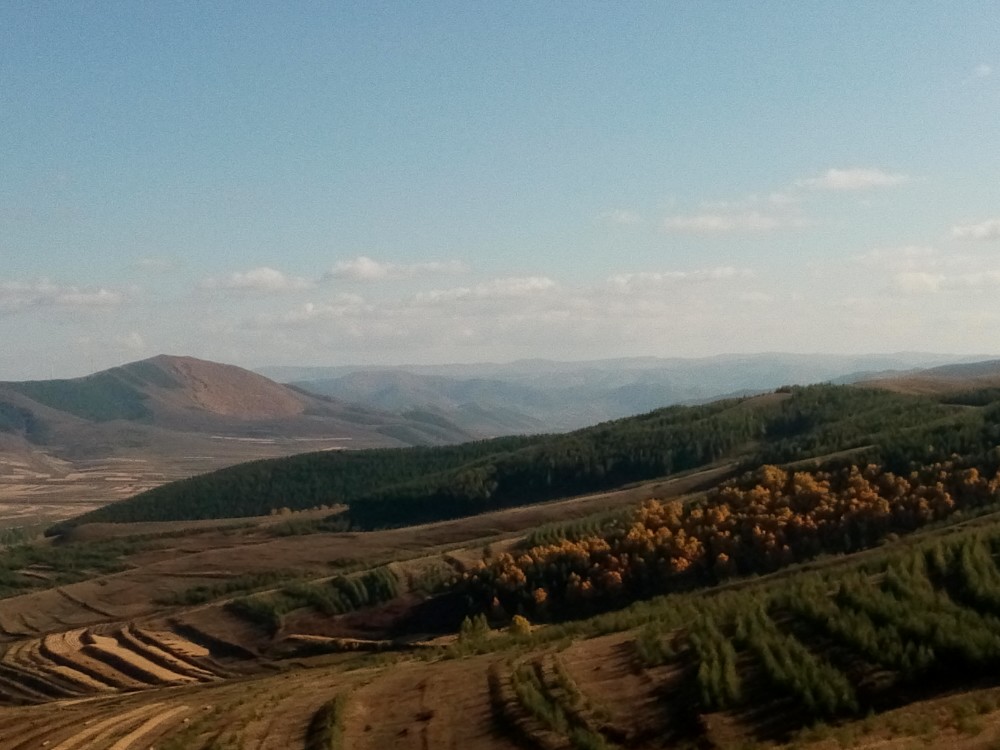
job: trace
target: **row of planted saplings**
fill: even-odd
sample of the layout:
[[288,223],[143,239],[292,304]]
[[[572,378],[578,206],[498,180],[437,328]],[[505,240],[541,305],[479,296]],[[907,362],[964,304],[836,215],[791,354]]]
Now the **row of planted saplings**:
[[[670,663],[686,666],[703,712],[740,709],[761,701],[761,689],[776,700],[794,704],[801,725],[849,717],[907,700],[912,693],[891,688],[937,685],[942,690],[995,674],[1000,664],[1000,570],[997,566],[998,537],[964,533],[948,543],[933,542],[884,556],[877,564],[823,573],[803,574],[763,592],[716,597],[694,607],[686,627],[653,622],[642,628],[635,641],[636,656],[646,669]],[[886,680],[866,682],[864,673],[889,675]],[[863,690],[854,686],[865,681]]]

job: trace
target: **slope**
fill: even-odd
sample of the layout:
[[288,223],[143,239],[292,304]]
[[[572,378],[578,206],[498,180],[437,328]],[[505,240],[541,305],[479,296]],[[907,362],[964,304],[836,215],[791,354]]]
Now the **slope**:
[[400,415],[354,406],[279,384],[241,368],[192,358],[160,356],[74,379],[0,383],[0,520],[33,516],[65,517],[160,484],[253,459],[282,456],[313,450],[449,444],[470,439],[471,435],[438,414]]
[[407,420],[396,415],[352,406],[285,386],[238,367],[191,358],[161,355],[76,379],[0,383],[0,431],[14,432],[44,444],[47,435],[82,422],[93,424],[122,421],[185,432],[221,430],[237,434],[287,433],[289,429],[303,435],[328,433],[333,428],[348,437],[374,438],[377,433],[385,436],[384,443],[421,441],[397,440],[391,431],[405,429],[426,433],[424,442],[450,442],[468,435],[439,419],[435,423]]
[[1000,388],[1000,361],[996,359],[973,363],[949,365],[911,372],[894,374],[864,381],[863,385],[874,387],[901,393],[940,395],[993,388]]
[[348,517],[354,528],[366,529],[452,518],[570,495],[599,491],[702,466],[723,459],[746,458],[748,462],[799,460],[844,451],[863,451],[872,458],[891,461],[919,453],[921,459],[980,449],[996,433],[1000,404],[990,401],[980,408],[941,403],[932,399],[844,386],[814,386],[753,398],[722,401],[695,407],[672,407],[562,435],[502,439],[452,447],[360,452],[340,455],[311,454],[242,466],[158,488],[75,521],[180,520],[261,514],[278,507],[305,508],[344,502],[350,506]]

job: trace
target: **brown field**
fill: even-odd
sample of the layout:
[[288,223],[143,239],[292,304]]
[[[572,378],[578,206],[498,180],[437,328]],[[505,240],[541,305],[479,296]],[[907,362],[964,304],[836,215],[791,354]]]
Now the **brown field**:
[[[409,590],[386,604],[332,617],[304,608],[288,614],[274,634],[227,611],[224,603],[247,592],[221,594],[206,603],[186,606],[161,603],[196,585],[218,585],[248,574],[290,569],[312,582],[385,564],[408,586],[425,568],[454,569],[480,559],[487,544],[496,555],[521,541],[526,532],[542,524],[574,519],[656,497],[683,496],[727,475],[734,467],[728,465],[618,491],[398,530],[277,536],[272,532],[289,516],[177,524],[95,525],[78,529],[76,539],[98,541],[132,536],[138,548],[126,558],[127,570],[0,601],[0,750],[213,750],[314,748],[317,720],[339,698],[339,737],[331,747],[358,750],[446,748],[457,750],[570,750],[589,747],[610,749],[795,747],[817,749],[946,747],[973,750],[1000,747],[1000,688],[989,685],[910,704],[862,720],[800,731],[771,703],[761,711],[700,713],[692,687],[693,671],[682,662],[647,668],[638,657],[635,629],[575,640],[549,640],[472,656],[455,649],[455,635],[394,637],[394,628],[413,612],[421,598]],[[570,728],[555,729],[534,713],[518,689],[518,675],[532,674],[545,695],[563,711]],[[310,520],[330,511],[295,514],[293,520]],[[578,729],[605,744],[582,744]],[[725,587],[755,585],[754,581],[735,581]],[[811,564],[836,565],[845,557]],[[986,517],[968,523],[995,523]]]
[[[396,559],[438,557],[446,554],[478,560],[483,544],[515,540],[540,524],[578,518],[611,508],[624,507],[650,497],[676,496],[730,473],[730,464],[672,479],[653,482],[625,490],[484,514],[469,518],[385,531],[361,533],[322,533],[277,538],[267,533],[267,526],[288,518],[234,519],[232,529],[219,522],[152,523],[135,525],[134,533],[155,534],[189,533],[144,542],[143,550],[127,559],[131,569],[78,583],[6,599],[0,609],[0,640],[33,636],[67,627],[87,626],[115,620],[153,615],[163,608],[156,602],[198,585],[212,585],[241,575],[288,569],[310,577],[332,576],[338,563],[375,564]],[[130,525],[103,524],[81,527],[76,533],[87,541],[119,535]],[[294,514],[307,519],[324,513]],[[475,542],[475,550],[465,550],[464,545]]]
[[[526,665],[535,670],[545,687],[559,696],[566,677],[574,684],[573,720],[600,732],[610,747],[631,748],[705,747],[710,748],[783,747],[787,745],[754,738],[738,716],[691,713],[677,691],[682,676],[673,668],[642,669],[631,656],[633,634],[625,632],[539,650],[430,661],[332,656],[293,660],[249,676],[235,676],[209,657],[180,657],[175,635],[173,658],[201,674],[207,663],[217,664],[219,673],[197,680],[181,680],[170,670],[140,688],[133,685],[48,697],[26,690],[21,705],[0,706],[0,750],[45,748],[112,750],[243,748],[265,749],[306,748],[311,724],[323,705],[340,695],[346,697],[339,747],[360,750],[444,748],[459,750],[513,750],[517,748],[573,748],[567,739],[543,725],[520,704],[509,679],[513,669]],[[830,728],[821,727],[799,734],[791,746],[821,750],[840,748],[995,748],[1000,737],[1000,688],[988,688],[915,704],[871,718]],[[55,676],[21,654],[21,668],[34,685],[57,685]],[[67,645],[88,641],[87,635],[66,639],[64,658],[81,670],[98,669]],[[122,648],[122,663],[139,679],[139,661],[118,631],[111,638]],[[94,664],[102,664],[104,684],[111,683],[117,661],[95,651]],[[0,687],[9,684],[11,671],[5,660]],[[156,643],[162,634],[147,631],[142,637]]]
[[157,447],[115,448],[113,455],[97,458],[62,459],[40,449],[3,451],[0,455],[0,527],[54,522],[78,515],[162,484],[259,458],[281,457],[305,451],[338,450],[352,444],[341,438],[303,439],[246,439],[218,436],[191,435]]

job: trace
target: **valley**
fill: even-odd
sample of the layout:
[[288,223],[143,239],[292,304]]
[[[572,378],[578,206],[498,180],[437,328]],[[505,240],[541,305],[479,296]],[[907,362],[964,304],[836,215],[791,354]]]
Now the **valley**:
[[[128,498],[92,510],[83,499],[64,505],[45,538],[8,540],[0,550],[0,750],[70,749],[407,748],[817,748],[993,747],[1000,739],[1000,645],[995,624],[1000,608],[1000,459],[996,396],[976,380],[924,396],[884,387],[814,386],[693,407],[674,407],[565,434],[499,439],[454,446],[316,452],[237,465],[173,482],[112,460],[95,461],[90,472],[45,461],[8,461],[10,476],[37,487],[46,475],[77,483],[119,483]],[[253,444],[290,448],[274,438],[252,438]]]

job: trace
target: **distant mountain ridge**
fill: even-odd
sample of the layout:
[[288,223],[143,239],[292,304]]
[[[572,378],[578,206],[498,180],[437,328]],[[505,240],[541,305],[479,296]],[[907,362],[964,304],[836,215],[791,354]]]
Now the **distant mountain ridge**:
[[849,383],[870,378],[877,374],[974,361],[976,357],[913,353],[848,356],[778,354],[722,355],[698,359],[662,359],[651,357],[570,362],[523,360],[507,364],[423,365],[391,367],[264,368],[260,371],[303,389],[361,405],[391,411],[430,410],[482,436],[576,429],[603,421],[639,414],[671,404],[697,404],[723,397],[753,395],[785,385],[826,382]]
[[[192,358],[162,355],[75,379],[0,383],[0,518],[41,513],[50,518],[65,517],[168,482],[252,460],[318,451],[448,444],[506,435],[562,432],[677,404],[691,404],[773,390],[780,385],[824,381],[851,382],[875,377],[896,378],[904,371],[971,360],[943,355],[875,355],[867,357],[834,357],[768,354],[687,360],[637,359],[574,363],[534,360],[502,365],[485,364],[417,368],[335,369],[329,385],[303,381],[287,386],[242,368]],[[331,372],[310,370],[313,377]]]
[[863,381],[864,385],[902,393],[934,395],[992,388],[1000,388],[1000,359],[991,359],[984,361],[945,365],[931,368],[900,373],[881,373],[876,377]]

